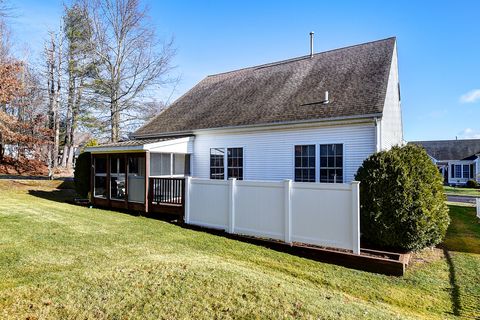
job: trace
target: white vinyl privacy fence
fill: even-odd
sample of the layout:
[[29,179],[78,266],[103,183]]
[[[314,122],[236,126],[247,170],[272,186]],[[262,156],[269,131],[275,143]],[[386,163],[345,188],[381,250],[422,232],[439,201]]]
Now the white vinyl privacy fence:
[[480,198],[476,198],[476,213],[478,218],[480,219]]
[[256,181],[241,181],[233,179],[227,181],[192,178],[188,177],[186,181],[185,222],[189,224],[225,230],[230,233],[275,239],[288,243],[299,242],[310,244],[352,250],[357,255],[360,251],[359,188],[359,181],[346,184],[304,183],[287,180],[280,182]]

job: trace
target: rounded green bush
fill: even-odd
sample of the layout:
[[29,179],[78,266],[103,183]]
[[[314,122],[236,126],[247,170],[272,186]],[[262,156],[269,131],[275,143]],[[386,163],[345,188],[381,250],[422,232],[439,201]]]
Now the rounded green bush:
[[91,169],[91,156],[89,152],[84,152],[79,155],[76,161],[75,166],[74,177],[75,185],[75,189],[77,193],[80,197],[87,198],[89,191],[90,193]]
[[409,145],[401,147],[394,147],[390,150],[373,154],[363,162],[354,179],[360,181],[361,229],[362,237],[373,244],[388,248],[408,250],[417,250],[440,243],[444,237],[450,221],[448,209],[445,203],[446,197],[443,192],[443,178],[423,148],[413,145]]
[[469,188],[476,188],[478,187],[478,183],[474,180],[468,180],[466,184],[466,187]]

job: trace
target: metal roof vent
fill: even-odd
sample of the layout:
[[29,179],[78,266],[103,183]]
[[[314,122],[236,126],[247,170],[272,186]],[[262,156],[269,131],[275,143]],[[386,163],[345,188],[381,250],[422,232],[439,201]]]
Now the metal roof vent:
[[314,39],[314,33],[312,30],[310,33],[310,58],[313,57],[313,51],[314,49],[313,50],[314,41],[313,43]]
[[330,102],[329,99],[329,92],[327,91],[325,91],[325,96],[323,101],[321,102],[324,104],[328,104]]

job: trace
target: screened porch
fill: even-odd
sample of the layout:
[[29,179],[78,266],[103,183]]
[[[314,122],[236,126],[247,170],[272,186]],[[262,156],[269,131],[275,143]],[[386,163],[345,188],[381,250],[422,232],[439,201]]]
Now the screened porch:
[[88,148],[87,151],[91,152],[92,160],[91,199],[93,204],[99,206],[126,209],[147,212],[161,212],[183,214],[184,177],[190,175],[191,159],[190,153],[192,137],[181,138],[156,141],[131,141]]

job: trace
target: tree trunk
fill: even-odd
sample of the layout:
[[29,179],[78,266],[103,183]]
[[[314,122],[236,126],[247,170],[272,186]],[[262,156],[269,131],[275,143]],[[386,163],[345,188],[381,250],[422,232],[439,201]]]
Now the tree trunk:
[[67,164],[67,168],[72,168],[74,154],[75,144],[75,135],[77,124],[78,116],[80,112],[81,102],[83,90],[83,86],[84,82],[82,78],[76,92],[72,111],[71,120],[71,124],[69,134],[69,154]]
[[120,134],[119,135],[120,123],[120,114],[118,108],[118,102],[114,100],[115,101],[111,101],[110,108],[111,106],[111,142],[118,142]]
[[75,91],[75,79],[73,67],[73,59],[69,53],[69,58],[68,62],[69,66],[68,92],[67,107],[66,126],[64,145],[64,149],[62,157],[62,167],[67,167],[67,163],[69,162],[69,156],[68,151],[72,144],[73,139],[71,133],[72,129],[72,125],[73,115],[72,117],[74,107]]

